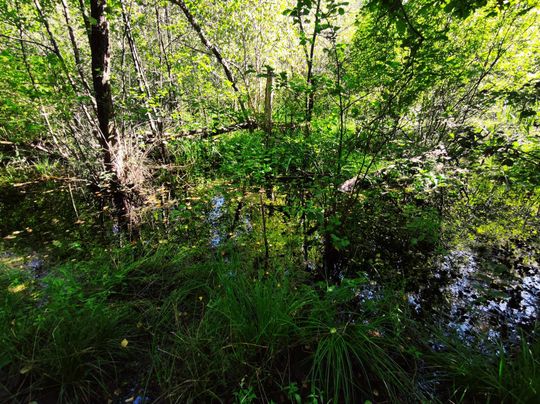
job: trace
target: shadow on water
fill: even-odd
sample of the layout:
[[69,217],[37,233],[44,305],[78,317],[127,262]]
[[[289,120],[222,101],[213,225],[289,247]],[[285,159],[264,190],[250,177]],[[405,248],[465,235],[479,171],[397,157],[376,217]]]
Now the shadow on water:
[[[449,333],[455,334],[466,343],[473,344],[479,339],[486,338],[492,342],[519,343],[521,330],[530,331],[534,328],[540,309],[540,270],[536,250],[530,246],[512,254],[509,249],[498,248],[456,249],[443,256],[434,266],[430,276],[423,284],[418,284],[417,289],[407,295],[407,300],[415,316],[424,320],[432,326],[441,327]],[[224,196],[218,195],[213,197],[206,218],[211,227],[210,244],[212,248],[217,248],[224,242],[227,235],[222,224],[227,220],[227,201]],[[366,282],[356,286],[356,294],[359,304],[383,298],[383,287],[376,280],[367,278]],[[236,232],[251,231],[251,222],[247,213],[243,212]]]
[[538,297],[540,293],[540,275],[537,262],[532,262],[525,266],[521,263],[518,268],[506,267],[497,256],[483,257],[477,252],[459,250],[445,256],[435,276],[448,279],[448,284],[438,287],[447,302],[449,307],[447,318],[448,326],[456,331],[462,339],[470,341],[475,333],[482,332],[486,334],[488,338],[495,341],[501,339],[515,340],[519,338],[519,328],[525,328],[532,327],[537,318],[538,310]]
[[[485,338],[492,342],[518,343],[520,339],[521,331],[533,331],[540,309],[540,270],[538,262],[532,257],[527,258],[526,254],[510,262],[492,250],[488,253],[472,250],[461,250],[457,249],[445,255],[434,268],[431,277],[415,291],[407,294],[408,304],[415,315],[433,326],[441,327],[448,333],[456,334],[461,340],[469,344],[473,344]],[[376,281],[370,281],[361,286],[357,291],[357,298],[361,303],[382,298],[382,288]]]
[[216,248],[221,244],[223,237],[223,233],[220,229],[220,220],[224,214],[223,210],[225,203],[225,197],[221,195],[213,197],[211,201],[212,205],[212,209],[210,211],[207,216],[208,222],[210,223],[212,230],[212,234],[210,242],[211,247]]
[[518,343],[521,330],[529,331],[533,329],[538,318],[540,299],[540,271],[539,264],[532,255],[525,253],[510,260],[504,257],[509,253],[505,250],[489,250],[457,249],[442,257],[428,281],[415,292],[408,294],[408,301],[411,308],[418,316],[429,320],[433,324],[438,324],[448,331],[454,333],[463,341],[473,345],[482,336],[493,342]]
[[206,217],[211,229],[210,246],[213,248],[218,248],[228,238],[233,234],[232,231],[236,237],[247,233],[251,233],[253,229],[250,214],[240,209],[237,213],[240,218],[237,224],[233,218],[232,225],[226,216],[228,212],[227,210],[226,197],[220,194],[215,196],[211,200],[211,208],[207,213]]
[[[407,296],[410,307],[416,315],[455,333],[464,341],[473,342],[478,335],[483,335],[492,340],[518,341],[520,329],[532,329],[538,317],[540,298],[540,271],[534,248],[518,257],[509,257],[507,251],[501,249],[497,251],[456,249],[442,258],[427,281]],[[44,266],[44,258],[52,249],[61,250],[68,259],[86,239],[95,242],[98,237],[106,237],[104,226],[99,224],[96,206],[92,206],[77,188],[60,181],[42,181],[20,186],[5,186],[0,189],[0,249],[3,255],[19,250],[26,254],[25,266],[37,274]],[[206,222],[209,226],[209,246],[214,249],[220,247],[233,232],[237,235],[252,232],[251,220],[248,210],[243,210],[234,230],[230,228],[230,207],[226,196],[218,194],[212,198],[206,211]],[[360,302],[376,299],[381,296],[381,286],[372,280],[357,289],[357,295]]]
[[46,241],[51,240],[60,230],[66,232],[65,223],[69,222],[74,223],[77,219],[70,202],[67,188],[53,182],[40,182],[22,186],[4,186],[0,191],[0,218],[0,234],[3,239],[13,245],[42,247]]
[[84,243],[99,241],[107,237],[103,220],[99,220],[100,212],[95,203],[95,198],[90,198],[84,193],[85,189],[76,184],[60,180],[48,180],[46,181],[36,181],[23,184],[7,185],[0,188],[0,251],[9,252],[16,252],[30,256],[28,265],[39,256],[43,259],[49,255],[59,258],[66,258],[81,251]]

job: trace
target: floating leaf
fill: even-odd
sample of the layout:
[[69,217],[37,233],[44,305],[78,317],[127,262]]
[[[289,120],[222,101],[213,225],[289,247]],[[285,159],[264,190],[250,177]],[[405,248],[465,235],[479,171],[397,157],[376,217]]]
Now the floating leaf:
[[8,289],[9,292],[14,293],[18,293],[25,290],[27,286],[24,284],[19,284],[21,285],[14,286],[10,286]]
[[21,367],[20,374],[25,374],[29,372],[31,369],[32,371],[32,366],[33,365],[29,364],[27,365],[22,368]]

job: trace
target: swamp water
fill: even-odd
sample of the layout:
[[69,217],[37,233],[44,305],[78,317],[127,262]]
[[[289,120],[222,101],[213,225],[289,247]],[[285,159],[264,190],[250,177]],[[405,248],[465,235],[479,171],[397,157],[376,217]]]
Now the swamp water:
[[[443,257],[428,284],[417,292],[409,294],[409,303],[418,314],[424,313],[435,322],[440,322],[450,330],[454,330],[462,340],[473,343],[477,336],[484,335],[493,342],[499,341],[518,342],[520,338],[520,329],[531,330],[538,317],[540,299],[540,269],[533,256],[525,260],[519,258],[512,262],[504,262],[503,257],[496,255],[485,257],[481,252],[472,250],[455,250]],[[441,301],[439,307],[434,309],[429,304],[432,295],[437,295]]]
[[[535,254],[536,250],[532,248],[520,250],[521,256],[512,256],[509,250],[501,249],[487,252],[480,248],[478,250],[468,249],[456,249],[443,256],[435,266],[429,279],[415,291],[407,295],[408,303],[416,315],[427,320],[431,325],[440,326],[448,332],[456,333],[464,342],[474,343],[485,336],[491,342],[519,343],[522,330],[529,331],[533,329],[540,312],[540,273],[539,258]],[[212,198],[211,205],[207,218],[211,226],[211,237],[210,244],[213,249],[219,247],[225,239],[223,227],[226,211],[226,200],[224,196],[219,195]],[[369,281],[355,289],[359,303],[380,298],[383,289],[376,282]],[[251,232],[250,217],[246,214],[240,222],[236,233]],[[434,350],[441,348],[435,341],[433,345]]]
[[[429,279],[415,290],[407,295],[409,305],[416,316],[425,320],[426,325],[442,328],[447,333],[455,334],[462,340],[482,350],[482,345],[475,345],[484,338],[496,342],[503,342],[505,346],[516,344],[520,341],[522,329],[532,330],[540,312],[540,270],[536,250],[532,249],[524,252],[517,257],[510,254],[509,250],[484,251],[480,248],[476,250],[468,249],[457,249],[446,254],[434,267]],[[47,251],[61,244],[67,259],[86,240],[108,239],[112,233],[110,225],[98,224],[98,215],[92,212],[95,208],[73,194],[65,184],[50,182],[29,185],[23,188],[7,188],[0,193],[0,243],[0,263],[13,262],[41,284],[41,278],[47,275],[49,262]],[[240,209],[236,206],[230,206],[229,198],[221,194],[217,194],[207,201],[202,210],[206,231],[200,236],[208,238],[208,248],[215,251],[226,242],[229,237],[252,233],[258,209]],[[140,375],[134,374],[115,394],[115,403],[130,401],[139,404],[151,402],[154,391],[148,389]],[[383,288],[376,281],[368,279],[366,283],[354,287],[359,304],[382,298]],[[430,369],[419,368],[417,386],[429,396],[435,396],[440,377]],[[433,351],[445,350],[444,344],[434,335],[431,345]],[[235,207],[239,216],[231,221],[232,212]],[[86,223],[82,220],[79,215],[84,215]]]
[[[487,253],[480,248],[478,250],[466,249],[456,249],[440,259],[428,280],[415,291],[408,294],[408,301],[414,313],[434,325],[439,325],[456,334],[465,341],[474,342],[475,338],[482,335],[493,341],[519,342],[521,329],[532,330],[540,312],[540,269],[535,249],[522,249],[521,256],[511,256],[508,250],[501,249]],[[5,187],[1,190],[0,203],[0,235],[3,239],[3,249],[0,253],[4,261],[13,257],[12,249],[23,250],[28,254],[19,257],[24,267],[35,276],[42,276],[47,264],[46,250],[59,243],[66,243],[75,250],[83,238],[88,237],[89,232],[96,237],[99,232],[106,232],[102,225],[87,223],[82,227],[76,205],[84,206],[84,202],[76,198],[65,183],[49,181],[20,187]],[[219,194],[212,198],[204,210],[209,230],[209,248],[218,248],[229,236],[227,225],[230,221],[226,197]],[[372,281],[357,288],[358,302],[380,298],[382,288]],[[236,235],[253,231],[249,213],[243,210],[234,230]]]

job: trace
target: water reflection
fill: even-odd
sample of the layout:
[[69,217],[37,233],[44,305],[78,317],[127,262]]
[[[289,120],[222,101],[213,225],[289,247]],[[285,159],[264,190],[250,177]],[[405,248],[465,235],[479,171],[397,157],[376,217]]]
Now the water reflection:
[[220,220],[223,215],[223,208],[225,204],[225,197],[221,195],[212,197],[212,208],[208,215],[208,221],[210,222],[212,229],[212,233],[210,243],[213,248],[217,248],[221,244],[223,237],[222,233],[220,229],[219,224]]
[[[429,296],[438,292],[444,299],[443,307],[436,311],[439,318],[445,319],[445,324],[450,330],[454,330],[463,340],[472,342],[477,334],[483,334],[493,341],[501,339],[513,341],[519,340],[519,328],[532,327],[537,318],[540,290],[540,275],[538,266],[535,262],[526,269],[526,276],[505,267],[505,273],[499,274],[489,269],[488,262],[476,252],[468,250],[456,250],[445,256],[432,277],[437,281],[415,294],[410,295],[409,302],[416,312],[420,312],[429,301]],[[428,304],[427,312],[431,309]]]

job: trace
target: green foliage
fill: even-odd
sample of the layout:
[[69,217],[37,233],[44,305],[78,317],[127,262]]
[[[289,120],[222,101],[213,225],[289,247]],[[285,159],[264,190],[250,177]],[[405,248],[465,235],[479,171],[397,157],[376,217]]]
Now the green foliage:
[[[351,397],[361,391],[369,391],[369,382],[385,380],[389,395],[410,389],[403,369],[387,353],[386,348],[392,344],[382,333],[383,324],[376,321],[368,326],[342,323],[347,314],[335,302],[345,305],[355,297],[354,289],[363,282],[344,282],[342,286],[322,297],[312,288],[301,284],[300,272],[292,268],[284,271],[276,267],[255,271],[236,255],[202,264],[188,264],[190,258],[163,260],[167,255],[159,255],[159,259],[151,256],[131,266],[130,279],[137,279],[137,273],[158,285],[177,285],[151,306],[145,304],[144,327],[151,331],[153,372],[164,394],[181,401],[194,399],[201,400],[234,395],[238,400],[251,400],[260,394],[274,394],[277,378],[283,380],[294,377],[310,378],[309,388],[297,393],[304,397],[313,396],[314,391],[339,395],[343,387]],[[334,379],[334,372],[326,374],[329,369],[335,369],[336,361],[340,364],[347,361],[366,378],[351,386],[347,368],[338,368],[340,373]],[[162,265],[169,261],[172,267]],[[296,379],[298,383],[304,383],[302,379]]]
[[4,348],[0,362],[2,393],[6,400],[21,400],[41,390],[52,393],[60,400],[88,400],[97,394],[105,394],[114,381],[107,376],[115,373],[119,364],[129,358],[134,352],[132,348],[126,349],[120,344],[124,338],[131,339],[134,334],[133,328],[128,325],[132,314],[128,307],[108,302],[109,293],[105,288],[110,286],[110,281],[95,282],[96,289],[92,289],[92,283],[84,281],[84,273],[100,271],[99,262],[76,267],[80,272],[75,274],[73,266],[60,267],[56,272],[39,279],[34,279],[24,272],[3,268],[0,291],[2,302],[0,309],[1,334],[0,340]]
[[533,402],[537,396],[540,388],[539,359],[539,346],[537,338],[533,337],[532,343],[528,342],[530,335],[522,334],[522,342],[509,351],[502,346],[487,342],[487,349],[493,354],[480,353],[457,339],[446,338],[444,343],[447,347],[441,352],[433,353],[425,358],[431,366],[440,370],[443,374],[443,379],[452,384],[451,395],[449,399],[463,402],[479,397],[487,401],[526,403]]
[[[409,313],[405,291],[426,292],[436,277],[433,272],[443,253],[458,246],[528,251],[527,263],[533,265],[538,246],[540,192],[538,0],[371,0],[353,4],[336,0],[184,2],[184,13],[177,2],[106,2],[115,134],[104,142],[97,130],[91,55],[87,2],[0,0],[0,226],[2,254],[0,260],[0,401],[39,401],[50,396],[64,402],[128,401],[133,380],[161,402],[289,402],[470,401],[532,402],[538,394],[538,335],[523,336],[520,348],[507,341],[485,352],[436,334],[426,324],[434,313]],[[431,390],[419,383],[425,369],[438,377]],[[517,276],[518,265],[497,265],[501,277]],[[444,340],[444,351],[435,353],[427,342],[435,336]],[[36,268],[24,265],[24,256],[45,258]],[[247,122],[251,129],[228,132]]]

